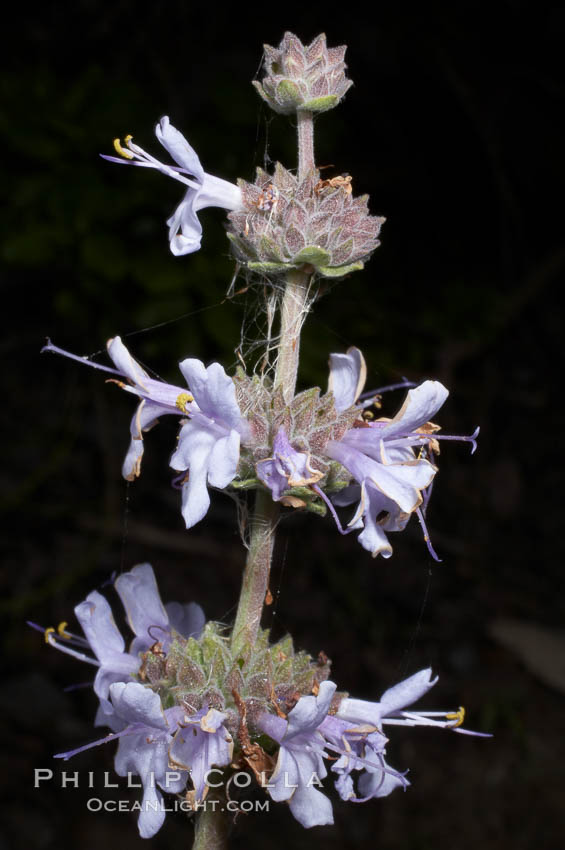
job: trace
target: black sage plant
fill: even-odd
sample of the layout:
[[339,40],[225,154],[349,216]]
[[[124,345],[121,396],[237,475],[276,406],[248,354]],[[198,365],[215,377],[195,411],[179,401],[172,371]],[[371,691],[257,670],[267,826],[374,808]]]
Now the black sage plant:
[[[362,548],[375,557],[392,557],[391,535],[403,531],[415,514],[431,557],[438,559],[426,528],[426,512],[442,440],[468,442],[474,452],[478,430],[466,436],[444,435],[434,421],[449,392],[438,380],[365,390],[366,364],[359,348],[329,354],[328,389],[313,387],[296,393],[302,325],[322,289],[362,269],[378,246],[384,218],[370,214],[367,195],[356,195],[351,175],[324,176],[314,157],[314,117],[337,106],[352,84],[346,77],[345,47],[328,48],[323,34],[307,45],[287,32],[278,47],[265,46],[264,78],[253,86],[271,109],[289,117],[298,134],[298,169],[277,163],[271,173],[258,169],[254,182],[229,182],[207,173],[184,135],[163,116],[154,130],[167,162],[141,148],[130,136],[115,140],[112,162],[157,170],[184,185],[184,196],[167,222],[171,252],[184,257],[200,249],[202,232],[198,212],[209,205],[228,209],[227,234],[239,271],[254,290],[270,331],[254,367],[228,374],[217,361],[209,365],[190,357],[181,361],[178,387],[150,376],[116,335],[107,345],[111,366],[71,354],[49,341],[44,349],[97,369],[136,398],[122,474],[129,481],[141,474],[145,432],[166,414],[178,417],[178,435],[170,460],[187,530],[205,519],[210,503],[210,488],[230,491],[241,503],[253,505],[243,542],[248,553],[232,627],[208,620],[196,602],[162,603],[151,564],[139,564],[114,581],[133,636],[126,641],[115,623],[109,601],[95,590],[74,609],[83,635],[71,633],[66,624],[43,630],[49,645],[97,668],[93,686],[99,704],[95,724],[110,730],[103,738],[56,757],[69,760],[89,747],[116,741],[115,772],[139,777],[143,792],[137,808],[139,834],[148,839],[160,829],[166,816],[164,794],[175,795],[195,817],[195,850],[226,847],[234,808],[229,789],[256,782],[267,813],[270,801],[287,803],[292,815],[306,828],[333,823],[332,804],[323,789],[330,775],[343,802],[366,802],[410,785],[405,773],[388,764],[389,726],[431,726],[469,735],[483,736],[463,728],[464,710],[432,711],[412,708],[438,680],[426,668],[385,689],[380,698],[359,699],[339,690],[324,652],[315,657],[296,647],[290,634],[274,643],[261,624],[264,605],[270,601],[269,578],[277,525],[284,512],[305,511],[324,517],[328,511],[337,534],[354,533]],[[389,416],[383,415],[383,394],[399,387],[407,390],[403,405]]]

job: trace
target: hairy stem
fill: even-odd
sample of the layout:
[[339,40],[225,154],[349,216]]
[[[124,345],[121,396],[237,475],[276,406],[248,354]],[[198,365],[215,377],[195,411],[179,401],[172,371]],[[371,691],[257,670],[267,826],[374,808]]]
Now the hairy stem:
[[275,527],[278,514],[278,506],[272,499],[271,494],[257,489],[254,512],[251,522],[249,549],[243,579],[236,618],[232,634],[232,650],[235,654],[247,646],[251,646],[256,639],[259,629],[264,602],[268,589],[271,563],[275,534]]
[[313,115],[310,111],[297,111],[298,147],[298,178],[301,182],[315,167],[314,152]]
[[[257,637],[266,595],[269,588],[269,579],[279,505],[274,502],[270,493],[257,489],[254,513],[251,522],[249,550],[244,572],[237,613],[232,635],[232,652],[237,653],[251,646]],[[280,339],[274,383],[275,388],[280,387],[285,400],[288,404],[294,396],[298,369],[301,328],[307,311],[308,296],[311,278],[311,272],[304,268],[289,271],[281,307]],[[303,179],[315,168],[313,138],[313,113],[301,110],[297,114],[298,129],[299,179]]]
[[283,395],[285,402],[290,403],[294,395],[299,362],[300,342],[300,333],[308,308],[308,295],[310,287],[311,275],[301,270],[293,270],[288,273],[281,307],[280,336],[274,386],[282,388]]
[[211,789],[206,798],[206,806],[196,815],[195,836],[192,850],[226,850],[229,827],[228,817],[224,810],[226,801],[224,796],[219,788],[220,793]]
[[[300,269],[289,271],[281,306],[280,337],[275,378],[275,388],[281,387],[285,401],[289,403],[294,395],[298,370],[301,329],[308,309],[307,305],[312,269],[305,266]],[[313,125],[313,113],[299,110],[297,114],[298,148],[298,179],[303,180],[315,169]]]

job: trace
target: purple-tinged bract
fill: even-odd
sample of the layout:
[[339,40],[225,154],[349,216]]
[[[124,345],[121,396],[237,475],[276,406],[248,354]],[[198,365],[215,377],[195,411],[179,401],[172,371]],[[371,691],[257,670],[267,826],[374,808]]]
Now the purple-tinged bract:
[[253,84],[259,94],[275,112],[291,115],[299,109],[317,113],[326,111],[336,106],[353,83],[345,75],[346,66],[344,60],[346,46],[327,48],[325,33],[320,35],[308,45],[304,45],[293,33],[286,32],[281,42],[277,48],[264,44],[264,65],[266,73],[261,83],[254,80]]

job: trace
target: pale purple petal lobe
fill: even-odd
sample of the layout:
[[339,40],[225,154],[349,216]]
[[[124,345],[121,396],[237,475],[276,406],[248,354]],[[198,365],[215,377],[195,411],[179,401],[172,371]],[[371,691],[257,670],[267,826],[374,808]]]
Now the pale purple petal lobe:
[[169,626],[168,617],[160,597],[153,569],[150,564],[146,563],[134,567],[128,572],[121,575],[116,579],[115,587],[124,606],[130,627],[138,639],[136,646],[137,652],[147,649],[162,637],[161,633],[167,631]]
[[336,353],[330,355],[329,391],[333,393],[337,410],[342,411],[354,405],[361,393],[365,384],[367,371],[365,361],[360,350],[354,347],[350,347],[346,354]]

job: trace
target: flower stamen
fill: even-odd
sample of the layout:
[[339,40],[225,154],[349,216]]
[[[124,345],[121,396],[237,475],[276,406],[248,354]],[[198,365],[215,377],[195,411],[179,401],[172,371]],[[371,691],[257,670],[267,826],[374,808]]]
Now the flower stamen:
[[451,720],[456,721],[452,724],[452,728],[456,728],[462,725],[464,721],[465,715],[465,709],[462,705],[456,712],[446,713],[445,716],[446,720]]
[[442,559],[438,556],[431,542],[430,537],[422,510],[419,506],[416,510],[416,514],[422,529],[424,536],[424,540],[431,556],[435,561],[439,563]]
[[46,643],[55,648],[79,660],[93,665],[99,667],[100,663],[99,661],[59,643],[55,637],[55,629],[52,627],[45,629],[44,635]]
[[71,640],[72,636],[69,632],[65,631],[66,626],[68,625],[67,621],[62,621],[57,628],[57,634],[62,638],[67,640]]
[[330,512],[336,524],[337,529],[341,535],[346,535],[358,529],[352,525],[352,526],[344,530],[342,526],[334,506],[323,490],[314,483],[309,486],[324,501]]
[[175,406],[183,413],[187,412],[187,408],[186,406],[194,401],[194,398],[192,394],[188,392],[181,392],[178,396],[175,402]]
[[[114,148],[119,155],[124,158],[130,160],[134,159],[134,154],[122,147],[121,143],[119,138],[115,138],[113,141]],[[124,140],[127,146],[133,137],[131,135],[127,135]]]

